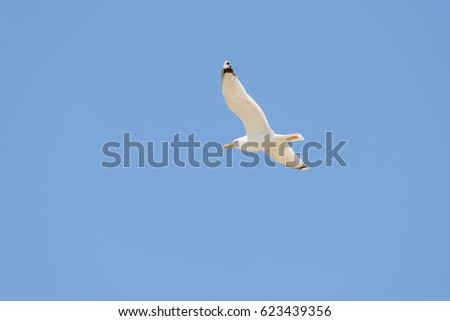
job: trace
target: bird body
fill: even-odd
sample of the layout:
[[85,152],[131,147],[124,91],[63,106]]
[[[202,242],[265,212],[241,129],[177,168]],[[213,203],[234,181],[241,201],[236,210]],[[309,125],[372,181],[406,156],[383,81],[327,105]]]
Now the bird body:
[[296,154],[288,142],[303,140],[303,136],[298,133],[285,135],[276,133],[272,130],[266,117],[261,108],[247,92],[235,74],[229,62],[225,61],[222,70],[222,93],[229,109],[239,117],[245,127],[246,135],[236,139],[223,147],[228,148],[236,148],[251,152],[263,151],[269,154],[272,159],[288,167],[303,170],[308,168]]

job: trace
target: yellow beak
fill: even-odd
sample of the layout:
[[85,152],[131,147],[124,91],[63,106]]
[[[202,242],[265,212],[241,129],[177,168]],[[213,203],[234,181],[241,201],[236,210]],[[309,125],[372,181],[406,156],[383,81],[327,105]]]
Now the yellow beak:
[[233,147],[232,146],[232,144],[227,144],[222,147],[227,148]]

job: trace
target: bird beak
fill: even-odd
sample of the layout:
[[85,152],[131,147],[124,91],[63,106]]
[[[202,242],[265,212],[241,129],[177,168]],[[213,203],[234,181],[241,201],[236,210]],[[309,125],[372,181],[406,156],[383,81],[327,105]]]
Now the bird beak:
[[222,147],[226,148],[224,149],[232,147],[232,144],[227,144]]

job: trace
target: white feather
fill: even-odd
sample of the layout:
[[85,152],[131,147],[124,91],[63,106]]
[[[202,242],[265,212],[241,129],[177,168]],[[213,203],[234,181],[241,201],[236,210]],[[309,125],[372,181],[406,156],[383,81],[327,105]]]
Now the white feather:
[[222,74],[222,92],[226,102],[231,111],[239,117],[244,125],[248,137],[253,137],[262,135],[273,132],[264,113],[260,107],[247,92],[239,80],[234,73],[230,65],[225,62]]

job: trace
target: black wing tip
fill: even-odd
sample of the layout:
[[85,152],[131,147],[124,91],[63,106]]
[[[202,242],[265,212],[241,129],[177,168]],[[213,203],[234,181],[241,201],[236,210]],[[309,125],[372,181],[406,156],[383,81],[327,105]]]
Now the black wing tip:
[[234,75],[235,75],[233,69],[229,68],[227,69],[223,69],[223,74],[230,73]]
[[222,77],[221,77],[223,81],[223,79],[224,75],[228,73],[233,74],[231,75],[236,76],[233,70],[230,62],[229,61],[225,61],[222,69]]
[[225,60],[223,65],[223,69],[227,69],[229,68],[231,69],[232,67],[230,62],[226,60]]
[[229,61],[225,61],[222,69],[223,71],[223,73],[233,73],[234,75],[234,72],[230,62]]

